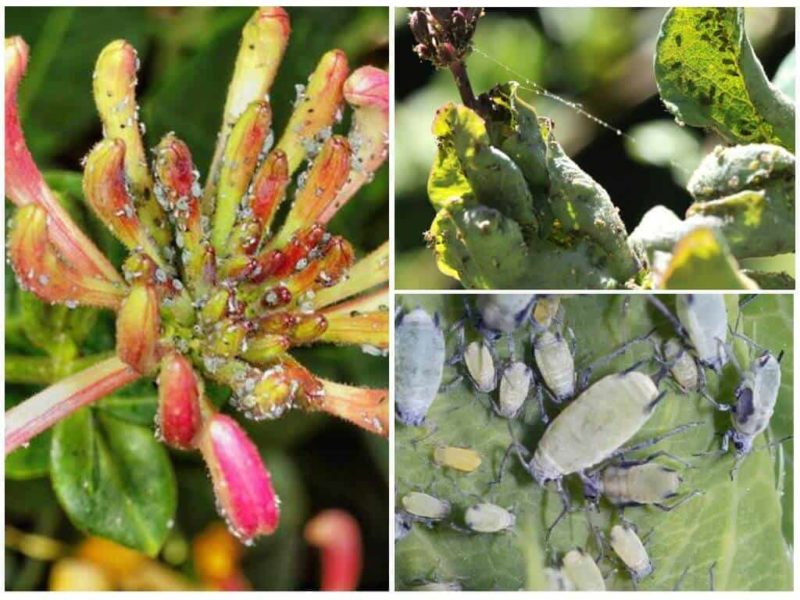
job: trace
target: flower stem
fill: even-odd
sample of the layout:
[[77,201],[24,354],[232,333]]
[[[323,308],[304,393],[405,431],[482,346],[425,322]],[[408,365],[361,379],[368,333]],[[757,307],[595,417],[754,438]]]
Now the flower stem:
[[7,454],[26,443],[36,435],[77,410],[138,379],[141,375],[115,356],[96,364],[49,387],[7,411],[5,417],[5,450]]
[[464,61],[456,61],[449,64],[450,70],[454,78],[463,102],[468,107],[477,111],[478,107],[478,102],[475,96],[469,79]]

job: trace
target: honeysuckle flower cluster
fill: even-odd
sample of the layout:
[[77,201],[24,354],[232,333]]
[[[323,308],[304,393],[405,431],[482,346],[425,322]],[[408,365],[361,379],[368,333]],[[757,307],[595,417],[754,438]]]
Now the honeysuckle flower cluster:
[[[326,229],[333,216],[366,183],[388,156],[388,73],[368,65],[350,72],[344,52],[329,50],[299,91],[289,122],[277,142],[272,130],[269,92],[289,40],[289,15],[281,8],[261,8],[245,25],[213,159],[204,187],[187,146],[175,133],[166,134],[147,157],[135,96],[138,62],[134,47],[122,40],[111,42],[98,56],[94,78],[94,97],[103,126],[103,137],[85,158],[83,189],[88,206],[130,252],[120,273],[70,218],[36,167],[24,140],[17,108],[17,90],[28,62],[28,48],[21,38],[6,39],[6,196],[18,207],[10,226],[7,251],[20,286],[48,302],[112,309],[117,315],[117,355],[58,383],[6,412],[6,453],[14,449],[71,412],[143,376],[156,376],[159,385],[158,432],[164,442],[176,448],[200,451],[209,465],[219,505],[232,530],[244,540],[273,531],[278,521],[278,501],[258,451],[235,420],[218,412],[204,396],[204,378],[231,387],[233,406],[250,419],[275,419],[291,408],[332,413],[381,436],[388,433],[387,390],[351,387],[317,377],[290,355],[291,348],[319,342],[358,345],[367,351],[384,352],[388,345],[388,242],[357,262],[350,242]],[[284,223],[276,227],[273,221],[294,180],[296,189]],[[351,127],[345,136],[332,133],[349,106]]]

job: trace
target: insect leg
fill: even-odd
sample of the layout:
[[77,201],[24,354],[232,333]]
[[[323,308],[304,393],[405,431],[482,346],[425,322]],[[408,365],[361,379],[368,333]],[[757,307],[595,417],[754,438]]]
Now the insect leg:
[[702,425],[702,421],[694,421],[677,427],[664,433],[649,439],[637,443],[630,446],[623,447],[617,450],[607,457],[607,459],[611,459],[617,457],[652,446],[670,437],[681,433],[691,428]]
[[[654,329],[644,335],[633,338],[624,343],[610,353],[597,359],[581,371],[578,378],[580,390],[585,388],[591,374],[596,369],[610,362],[619,356],[627,352],[629,348],[635,345],[649,340],[650,336],[656,331]],[[626,373],[637,368],[647,361],[639,361],[624,372]]]
[[649,294],[646,297],[649,302],[669,321],[673,328],[680,337],[688,341],[689,339],[688,333],[685,328],[676,317],[655,295]]
[[566,515],[571,507],[569,495],[563,486],[560,478],[556,480],[556,488],[562,503],[562,510],[552,524],[547,529],[545,540],[546,544],[548,542],[553,530]]
[[500,483],[507,467],[507,463],[512,451],[516,453],[518,459],[524,468],[527,470],[527,464],[525,456],[529,456],[530,452],[520,442],[513,441],[506,450],[500,465],[498,477],[493,481],[489,483],[490,487]]
[[714,561],[709,568],[709,587],[710,591],[715,591],[715,584],[714,569],[716,565],[716,561]]
[[677,508],[696,496],[704,494],[701,490],[694,490],[673,504],[672,505],[668,505],[661,503],[652,504],[661,510],[665,512],[669,512]]

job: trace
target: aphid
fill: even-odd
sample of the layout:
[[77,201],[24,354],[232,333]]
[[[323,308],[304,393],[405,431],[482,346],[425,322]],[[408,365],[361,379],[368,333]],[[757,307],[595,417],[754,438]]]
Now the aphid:
[[470,473],[476,470],[481,464],[481,457],[477,452],[469,448],[451,447],[437,447],[434,451],[434,460],[437,465],[444,466],[466,473]]
[[580,549],[575,549],[568,552],[564,557],[562,563],[562,569],[566,577],[572,584],[577,591],[605,591],[606,587],[602,574],[593,558],[587,553]]
[[504,369],[500,379],[498,398],[495,410],[499,416],[509,419],[513,418],[518,414],[529,394],[533,383],[533,371],[521,361],[512,361]]
[[685,391],[694,391],[704,386],[705,380],[702,369],[698,367],[698,364],[688,351],[680,342],[677,338],[672,338],[663,344],[662,351],[665,362],[669,369],[670,373],[677,384]]
[[[741,375],[740,381],[734,392],[736,402],[732,405],[719,404],[708,398],[719,410],[731,412],[732,427],[725,432],[722,439],[721,453],[727,453],[731,441],[733,445],[735,454],[735,463],[731,473],[732,480],[745,457],[752,452],[754,439],[768,427],[776,404],[781,382],[780,361],[783,355],[782,351],[777,357],[767,350],[762,349],[762,353],[752,361],[748,368]],[[737,333],[736,336],[747,339]],[[748,339],[750,344],[756,344]]]
[[556,295],[546,295],[537,297],[532,316],[534,327],[540,330],[549,330],[554,321],[558,320],[558,316],[561,308],[560,297]]
[[719,294],[681,294],[676,296],[676,310],[680,323],[685,329],[700,362],[715,371],[719,371],[728,361],[725,345],[727,339],[728,319],[724,296]]
[[450,503],[427,494],[419,492],[410,492],[404,496],[401,500],[403,507],[408,514],[419,520],[432,522],[444,519],[450,514]]
[[495,533],[509,529],[514,526],[516,518],[514,514],[507,510],[494,504],[488,503],[479,503],[467,509],[465,513],[465,522],[470,530],[481,533]]
[[438,316],[432,317],[420,307],[408,313],[399,312],[395,320],[395,402],[397,418],[406,425],[419,426],[424,422],[430,407],[438,392],[441,382],[445,358],[445,345],[443,333],[438,324]]
[[653,572],[653,566],[648,554],[641,540],[633,528],[626,525],[621,525],[617,524],[612,527],[610,534],[610,544],[613,550],[622,561],[629,572],[634,582],[637,583]]
[[[569,498],[562,488],[562,479],[569,474],[582,472],[594,466],[631,450],[622,446],[640,430],[650,417],[655,407],[665,394],[659,394],[652,378],[635,370],[605,376],[583,392],[556,417],[545,431],[530,461],[526,461],[524,455],[530,454],[524,446],[515,442],[508,449],[501,464],[500,477],[510,452],[514,450],[525,468],[540,486],[551,481],[555,483],[564,505],[562,512],[550,528],[547,535],[569,509]],[[642,447],[643,442],[635,447]]]
[[485,393],[492,392],[497,386],[497,382],[498,374],[495,365],[495,359],[489,345],[483,342],[473,341],[466,348],[463,353],[463,362],[465,366],[469,377],[477,391]]
[[[583,478],[584,496],[591,502],[596,502],[602,494],[610,503],[620,507],[647,505],[652,505],[665,511],[669,511],[679,506],[700,492],[694,491],[672,505],[666,505],[665,501],[677,497],[682,480],[676,470],[652,461],[659,456],[668,456],[679,461],[678,458],[662,451],[640,461],[624,461],[604,467],[599,473],[588,473]],[[689,426],[682,426],[667,433],[667,436],[684,430]]]
[[394,531],[394,538],[396,542],[406,537],[411,530],[412,524],[411,520],[408,515],[400,511],[401,512],[395,512]]
[[482,332],[496,338],[501,334],[512,333],[522,325],[528,317],[535,298],[535,295],[513,294],[481,294],[476,298],[475,303],[479,313],[478,327]]
[[573,354],[567,340],[559,333],[553,333],[548,330],[538,334],[534,334],[531,341],[536,365],[542,380],[556,402],[560,403],[574,395],[576,379]]
[[551,567],[545,567],[545,573],[548,583],[549,590],[554,591],[574,591],[575,588],[570,579],[565,574],[563,569],[558,569]]

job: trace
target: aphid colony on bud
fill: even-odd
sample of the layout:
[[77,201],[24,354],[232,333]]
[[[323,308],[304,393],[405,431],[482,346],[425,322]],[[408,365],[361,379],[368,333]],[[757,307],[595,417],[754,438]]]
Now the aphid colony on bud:
[[[388,349],[388,242],[357,262],[349,241],[326,230],[329,222],[387,159],[388,72],[367,65],[351,72],[342,50],[326,51],[298,95],[288,124],[276,144],[269,93],[288,42],[290,18],[282,8],[261,8],[247,22],[226,99],[221,129],[204,187],[188,146],[172,131],[157,143],[148,162],[135,94],[139,61],[134,48],[122,39],[109,43],[98,56],[92,84],[104,136],[84,159],[83,189],[87,205],[129,251],[120,274],[70,219],[40,175],[24,142],[15,95],[28,60],[28,48],[18,37],[6,41],[6,153],[7,195],[18,207],[9,232],[9,257],[21,286],[46,301],[116,310],[116,356],[125,375],[156,376],[159,384],[158,436],[167,444],[185,450],[200,450],[209,466],[220,508],[235,533],[244,539],[273,532],[278,522],[278,502],[257,450],[234,420],[217,412],[203,397],[203,381],[195,370],[232,390],[231,404],[252,419],[278,418],[291,408],[328,412],[379,435],[388,436],[387,390],[350,387],[316,377],[289,353],[292,348],[320,342],[352,345],[383,354]],[[285,221],[274,223],[298,169],[304,162]],[[351,126],[346,135],[333,131],[349,106]],[[34,418],[27,439],[54,423]]]
[[[437,353],[421,352],[422,344],[409,342],[403,354],[417,357],[426,368],[435,368],[437,377],[428,381],[426,402],[419,412],[424,416],[435,411],[428,424],[429,433],[409,443],[417,454],[423,441],[434,437],[433,462],[447,479],[474,476],[481,464],[481,452],[447,438],[459,430],[440,426],[459,406],[437,408],[435,388],[442,368],[454,367],[463,373],[439,389],[445,393],[460,386],[481,401],[489,393],[498,397],[487,406],[487,414],[518,421],[531,389],[546,388],[564,407],[549,422],[531,451],[513,438],[499,464],[498,475],[479,502],[457,507],[450,498],[414,492],[403,495],[396,518],[396,542],[414,533],[414,522],[430,528],[445,526],[469,534],[513,533],[518,519],[513,512],[489,501],[514,455],[539,487],[556,487],[563,509],[543,533],[546,546],[559,522],[574,509],[570,491],[563,483],[569,477],[579,477],[587,516],[603,502],[617,510],[645,506],[671,512],[703,493],[702,489],[682,489],[683,473],[663,463],[666,458],[690,469],[696,466],[662,449],[641,458],[630,456],[704,424],[701,420],[682,424],[644,440],[634,440],[666,397],[667,391],[659,389],[665,381],[680,393],[711,403],[718,410],[731,412],[731,427],[722,435],[722,449],[704,454],[725,455],[732,441],[735,451],[733,475],[753,448],[753,440],[769,426],[781,384],[780,358],[738,332],[742,307],[754,298],[744,299],[730,336],[745,343],[752,357],[743,369],[728,341],[728,315],[723,295],[680,295],[675,298],[677,316],[658,298],[648,298],[676,335],[662,342],[655,330],[627,341],[576,375],[572,350],[560,335],[565,325],[565,311],[558,297],[513,296],[499,302],[494,295],[482,295],[465,303],[464,317],[445,329],[451,338],[446,345],[438,320],[434,323],[422,308],[412,312],[431,324],[424,330],[439,341]],[[563,555],[560,565],[546,569],[551,590],[605,590],[605,578],[598,565],[601,556],[620,565],[629,576],[634,587],[653,572],[655,567],[633,523],[624,519],[605,534],[588,520],[598,555],[597,562],[584,548],[571,549]],[[706,372],[717,373],[730,361],[740,374],[731,403],[717,402],[707,390]],[[607,374],[588,384],[591,372],[640,344],[652,346],[653,354],[624,370]],[[397,381],[412,381],[403,362],[396,362]],[[403,408],[418,398],[404,387]],[[529,351],[517,360],[519,340],[529,343]],[[441,490],[436,479],[426,481],[430,489]],[[398,321],[398,340],[405,335],[403,321]],[[405,426],[418,424],[409,422],[398,409],[398,418]],[[651,375],[645,372],[646,364],[657,368]],[[445,347],[453,348],[446,359]]]

